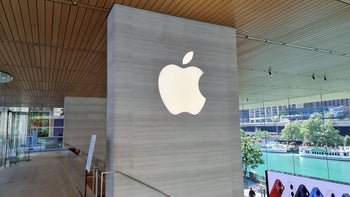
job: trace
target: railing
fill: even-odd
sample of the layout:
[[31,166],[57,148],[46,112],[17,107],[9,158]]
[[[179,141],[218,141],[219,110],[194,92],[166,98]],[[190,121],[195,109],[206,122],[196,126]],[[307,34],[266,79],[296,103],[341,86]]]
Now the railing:
[[[118,170],[112,171],[101,171],[105,169],[105,163],[97,158],[93,156],[92,163],[92,167],[88,176],[89,184],[87,185],[89,188],[88,192],[88,196],[99,197],[97,196],[103,197],[104,195],[105,178],[107,174],[118,174],[132,181],[148,188],[162,196],[168,197],[172,197],[172,196],[153,186],[143,181]],[[62,159],[63,164],[67,171],[71,172],[70,175],[72,179],[77,185],[78,190],[83,194],[84,189],[85,177],[82,175],[85,175],[85,166],[87,157],[87,153],[82,152],[78,155],[70,154],[72,157],[63,157],[66,159]],[[66,147],[69,147],[69,144],[65,144]],[[91,176],[92,173],[92,178]]]
[[[101,172],[101,181],[100,196],[103,196],[103,185],[104,175],[111,174],[119,174],[140,184],[146,186],[146,187],[151,189],[167,197],[172,197],[172,196],[151,185],[144,182],[138,179],[120,171],[116,170],[115,171]],[[97,195],[95,196],[97,197]]]
[[52,151],[50,150],[64,150],[66,149],[63,144],[63,137],[59,136],[55,137],[39,137],[33,140],[34,139],[29,139],[32,137],[28,137],[27,142],[27,146],[31,152]]
[[33,143],[33,140],[29,136],[26,141],[24,139],[23,144],[18,144],[15,146],[9,147],[11,146],[7,146],[5,160],[6,167],[8,167],[11,165],[17,165],[18,162],[25,161],[29,161],[30,159],[30,154],[33,152],[51,151],[66,150],[66,149],[63,145],[62,140],[63,142],[63,137],[44,137],[36,138],[35,143]]

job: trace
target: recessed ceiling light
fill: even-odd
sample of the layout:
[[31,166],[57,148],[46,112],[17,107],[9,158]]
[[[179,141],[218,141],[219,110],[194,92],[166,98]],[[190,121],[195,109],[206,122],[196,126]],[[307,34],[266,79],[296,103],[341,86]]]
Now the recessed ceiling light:
[[0,84],[8,83],[9,82],[13,80],[13,77],[11,76],[12,75],[4,71],[0,70]]

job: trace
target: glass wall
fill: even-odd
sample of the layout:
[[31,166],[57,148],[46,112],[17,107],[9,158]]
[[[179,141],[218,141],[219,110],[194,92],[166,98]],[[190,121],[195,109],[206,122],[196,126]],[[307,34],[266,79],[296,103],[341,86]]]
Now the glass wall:
[[243,172],[245,176],[245,188],[254,187],[257,191],[266,192],[266,183],[265,170],[271,170],[286,173],[294,175],[350,184],[350,180],[347,175],[348,167],[350,163],[350,113],[349,108],[350,98],[340,98],[328,97],[320,94],[317,100],[313,98],[314,102],[300,103],[300,100],[290,98],[285,100],[284,104],[275,106],[267,105],[263,102],[252,108],[244,108],[245,103],[241,103],[241,120],[242,152],[244,149],[243,143],[250,142],[250,150],[243,155]]
[[7,120],[7,112],[5,108],[0,107],[0,167],[4,166],[5,162],[6,142]]
[[64,121],[63,112],[63,108],[29,108],[28,121],[29,119],[28,126],[28,137],[27,141],[31,151],[40,151],[54,149],[58,149],[63,148],[62,144],[63,140],[62,141],[63,131],[63,119]]
[[6,108],[8,107],[0,107],[0,166],[8,166],[17,164],[19,161],[28,160],[30,156],[30,152],[37,151],[59,150],[64,149],[62,135],[63,137],[63,123],[64,117],[62,108],[36,108],[14,107]]

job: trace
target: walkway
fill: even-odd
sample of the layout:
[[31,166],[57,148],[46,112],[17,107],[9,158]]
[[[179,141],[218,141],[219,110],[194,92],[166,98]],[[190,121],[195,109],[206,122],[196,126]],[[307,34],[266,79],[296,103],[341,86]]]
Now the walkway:
[[30,161],[26,161],[20,162],[17,166],[13,167],[3,168],[0,172],[0,196],[13,197],[23,197],[21,196],[30,197],[81,197],[79,192],[68,176],[66,171],[61,161],[62,157],[67,157],[67,153],[58,151],[59,152],[49,152],[31,153],[30,157]]

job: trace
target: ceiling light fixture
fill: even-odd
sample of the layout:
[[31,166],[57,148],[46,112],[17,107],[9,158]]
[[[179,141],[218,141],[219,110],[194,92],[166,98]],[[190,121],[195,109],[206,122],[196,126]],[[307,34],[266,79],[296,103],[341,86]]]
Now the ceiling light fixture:
[[4,84],[9,82],[13,80],[13,77],[11,76],[12,75],[4,71],[0,70],[0,84]]

